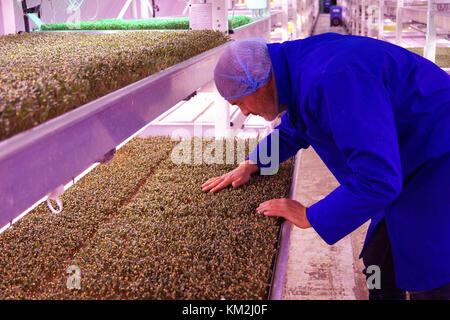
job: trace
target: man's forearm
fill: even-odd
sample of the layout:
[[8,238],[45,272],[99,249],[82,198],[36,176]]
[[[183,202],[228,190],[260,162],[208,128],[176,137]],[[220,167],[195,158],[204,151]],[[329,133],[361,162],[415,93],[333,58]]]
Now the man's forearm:
[[251,175],[252,175],[258,172],[259,171],[259,167],[254,162],[250,160],[247,160],[240,164],[240,166],[243,166],[247,172]]

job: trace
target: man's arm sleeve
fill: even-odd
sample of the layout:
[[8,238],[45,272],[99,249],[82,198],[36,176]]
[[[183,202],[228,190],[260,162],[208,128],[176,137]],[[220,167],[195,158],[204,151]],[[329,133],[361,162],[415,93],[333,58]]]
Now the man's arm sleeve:
[[350,71],[342,71],[321,78],[316,84],[317,107],[320,112],[322,126],[330,130],[336,145],[344,155],[352,173],[345,183],[340,186],[323,199],[307,209],[307,217],[314,230],[329,244],[333,244],[349,234],[386,207],[397,198],[402,189],[402,175],[398,141],[392,107],[388,92],[383,83],[372,75]]
[[277,163],[281,163],[287,160],[293,156],[302,148],[309,148],[309,143],[302,139],[295,125],[293,124],[290,112],[288,111],[282,118],[280,125],[276,127],[274,131],[277,130],[277,135],[273,132],[263,139],[246,160],[250,160],[260,168],[266,167],[270,166],[270,161],[268,164],[267,159],[264,159],[266,155],[270,158],[272,158],[272,146],[274,146],[274,153],[278,148],[279,162]]

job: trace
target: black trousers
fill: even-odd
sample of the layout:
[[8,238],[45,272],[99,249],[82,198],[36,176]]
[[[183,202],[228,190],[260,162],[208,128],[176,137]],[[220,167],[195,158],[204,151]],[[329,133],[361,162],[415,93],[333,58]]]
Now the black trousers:
[[[387,230],[384,218],[377,226],[370,241],[367,246],[363,254],[363,260],[365,267],[363,271],[367,280],[373,273],[366,273],[368,266],[375,265],[380,268],[380,289],[369,289],[369,300],[406,300],[406,291],[403,290],[396,287],[395,280],[394,266],[391,247]],[[410,292],[410,300],[450,300],[450,283],[448,284],[436,289],[418,292]]]

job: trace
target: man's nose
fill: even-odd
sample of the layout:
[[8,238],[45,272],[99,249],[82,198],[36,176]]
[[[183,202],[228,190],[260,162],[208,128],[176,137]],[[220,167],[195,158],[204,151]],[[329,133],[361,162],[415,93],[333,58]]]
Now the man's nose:
[[241,107],[239,107],[241,111],[244,115],[245,117],[246,115],[246,117],[250,115],[250,112],[247,112],[249,111]]

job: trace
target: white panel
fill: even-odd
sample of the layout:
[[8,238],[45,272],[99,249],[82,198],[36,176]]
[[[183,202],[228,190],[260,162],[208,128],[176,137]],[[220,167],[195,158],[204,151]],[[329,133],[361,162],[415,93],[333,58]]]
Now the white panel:
[[289,7],[289,1],[287,0],[282,0],[282,41],[287,41],[289,37],[288,31],[288,27]]
[[3,35],[4,34],[3,23],[1,22],[2,20],[3,21],[2,13],[2,4],[0,0],[0,18],[2,19],[0,22],[0,31],[0,35]]
[[144,19],[148,19],[149,17],[149,12],[148,1],[146,0],[141,0],[141,18]]
[[384,0],[379,0],[379,5],[378,30],[378,39],[382,39],[383,38],[384,28]]
[[397,45],[401,45],[402,38],[403,20],[403,11],[404,1],[402,0],[398,0],[397,3],[396,23],[396,43]]
[[223,32],[227,32],[228,30],[228,1],[224,0],[212,0],[212,26],[213,30],[221,31]]
[[[133,2],[133,9],[134,13],[136,13],[135,11],[137,10],[135,1],[131,0],[127,0],[121,10],[118,16],[117,15],[117,19],[122,19],[129,7],[132,2]],[[135,16],[134,18],[136,18]]]
[[14,10],[14,0],[2,0],[1,9],[1,20],[3,32],[4,34],[8,34],[15,33],[16,31],[15,15]]
[[208,3],[204,3],[200,4],[190,4],[190,28],[193,30],[197,30],[212,29],[212,4]]
[[424,57],[428,59],[433,62],[435,62],[436,48],[436,34],[435,19],[435,15],[437,8],[435,0],[428,0],[427,23],[426,44],[424,48]]
[[230,137],[231,133],[230,128],[231,117],[230,110],[230,104],[217,93],[216,96],[216,100],[214,106],[216,110],[215,127],[215,138],[225,138]]

